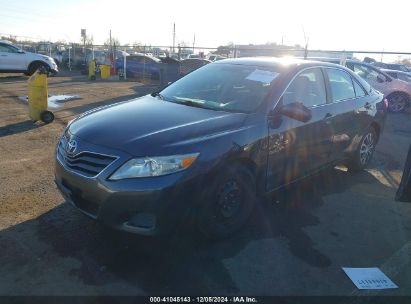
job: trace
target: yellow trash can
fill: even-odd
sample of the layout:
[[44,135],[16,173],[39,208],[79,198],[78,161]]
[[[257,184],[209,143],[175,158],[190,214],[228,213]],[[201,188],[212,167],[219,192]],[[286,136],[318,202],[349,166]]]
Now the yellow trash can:
[[28,95],[29,115],[32,120],[35,121],[41,120],[46,123],[51,123],[54,119],[54,114],[47,110],[48,104],[48,95],[47,74],[44,72],[38,70],[29,78],[28,83],[29,91]]
[[106,79],[110,77],[110,65],[101,65],[100,69],[101,71],[101,77],[102,79]]

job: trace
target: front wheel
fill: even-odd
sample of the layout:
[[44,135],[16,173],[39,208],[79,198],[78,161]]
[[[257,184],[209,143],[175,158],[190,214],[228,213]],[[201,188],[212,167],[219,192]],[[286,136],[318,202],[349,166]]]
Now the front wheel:
[[37,70],[39,70],[46,74],[47,74],[48,77],[50,73],[50,69],[48,65],[44,63],[38,62],[39,63],[34,63],[30,66],[27,74],[30,76],[34,74]]
[[245,225],[251,214],[256,201],[255,186],[254,180],[252,175],[247,169],[242,166],[235,165],[226,168],[220,176],[216,178],[209,192],[205,196],[199,211],[197,221],[197,225],[201,233],[210,239],[221,239],[229,237]]
[[360,142],[359,146],[357,150],[354,154],[348,166],[351,171],[360,171],[367,167],[371,160],[374,152],[377,141],[377,134],[373,128],[369,128],[365,133],[362,138]]

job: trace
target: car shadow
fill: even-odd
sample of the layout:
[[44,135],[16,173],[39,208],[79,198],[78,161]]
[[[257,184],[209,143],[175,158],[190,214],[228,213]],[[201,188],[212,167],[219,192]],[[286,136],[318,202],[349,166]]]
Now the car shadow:
[[45,125],[46,124],[40,123],[36,123],[31,120],[27,120],[7,125],[3,126],[0,127],[0,138],[3,137],[11,135],[17,134],[36,129]]
[[29,77],[23,74],[20,74],[16,75],[9,75],[0,77],[0,83],[7,83],[12,81],[14,84],[17,81],[27,81],[27,80]]
[[[307,227],[319,225],[322,220],[314,213],[325,203],[323,197],[329,195],[343,192],[357,184],[379,183],[377,179],[366,171],[353,175],[345,171],[334,168],[326,170],[314,177],[294,184],[272,198],[261,198],[247,226],[230,239],[215,242],[204,239],[195,230],[184,227],[169,238],[160,240],[136,236],[111,230],[89,219],[67,203],[63,203],[34,219],[11,227],[0,232],[0,239],[14,239],[22,244],[21,232],[26,231],[31,238],[37,238],[40,243],[48,244],[51,248],[46,254],[55,258],[70,258],[78,261],[81,267],[73,267],[68,274],[82,280],[85,284],[95,286],[104,286],[111,283],[127,282],[127,286],[138,286],[144,293],[160,295],[165,294],[214,294],[218,293],[233,294],[240,292],[224,262],[227,258],[235,257],[250,243],[261,240],[282,238],[286,240],[289,253],[313,267],[326,268],[332,264],[332,258],[316,249],[315,243],[303,229]],[[3,265],[11,262],[3,258],[14,254],[6,249],[0,256],[0,261]],[[21,261],[14,267],[23,267]]]

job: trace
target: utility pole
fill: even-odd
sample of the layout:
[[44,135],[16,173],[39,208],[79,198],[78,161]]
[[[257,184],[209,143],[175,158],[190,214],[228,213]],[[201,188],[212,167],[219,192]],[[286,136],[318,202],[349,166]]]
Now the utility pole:
[[109,37],[110,50],[111,52],[112,45],[112,41],[111,30],[110,28]]
[[196,37],[194,33],[193,46],[193,52],[194,54],[195,47],[195,43]]
[[173,29],[173,53],[175,53],[175,38],[176,34],[175,29],[175,24],[174,22]]

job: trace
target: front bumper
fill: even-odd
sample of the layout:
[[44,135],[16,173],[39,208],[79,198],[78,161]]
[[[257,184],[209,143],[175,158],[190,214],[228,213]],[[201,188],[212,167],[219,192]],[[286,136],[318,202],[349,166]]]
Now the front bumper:
[[[193,181],[183,181],[183,172],[158,177],[127,179],[112,182],[108,178],[120,164],[131,157],[120,152],[119,158],[94,178],[86,177],[70,170],[62,161],[57,158],[55,169],[55,183],[66,200],[74,206],[90,217],[116,229],[122,230],[142,235],[164,235],[173,230],[180,222],[183,217],[190,211],[190,207],[195,199]],[[87,146],[87,151],[92,150]]]

